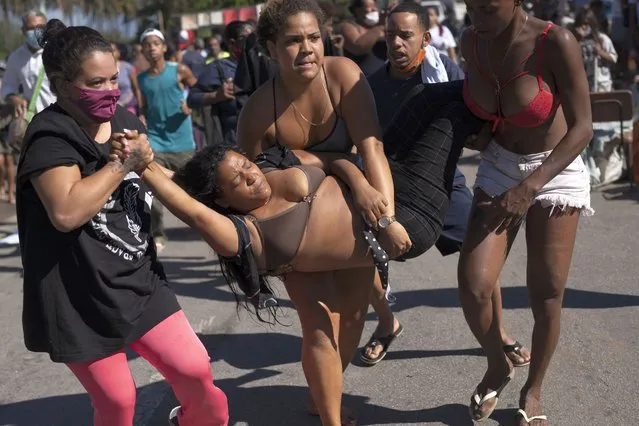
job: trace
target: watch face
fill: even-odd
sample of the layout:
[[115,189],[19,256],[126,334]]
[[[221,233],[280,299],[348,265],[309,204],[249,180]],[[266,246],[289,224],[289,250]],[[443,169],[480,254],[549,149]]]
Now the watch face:
[[391,221],[389,217],[385,216],[381,218],[380,218],[378,223],[381,228],[385,228],[390,225]]

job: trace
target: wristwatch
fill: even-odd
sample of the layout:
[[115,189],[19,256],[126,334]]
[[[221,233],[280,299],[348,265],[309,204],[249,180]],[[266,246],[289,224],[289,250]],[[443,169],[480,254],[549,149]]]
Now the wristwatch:
[[382,216],[378,221],[378,226],[380,229],[384,229],[391,225],[392,223],[396,222],[396,217],[394,216]]

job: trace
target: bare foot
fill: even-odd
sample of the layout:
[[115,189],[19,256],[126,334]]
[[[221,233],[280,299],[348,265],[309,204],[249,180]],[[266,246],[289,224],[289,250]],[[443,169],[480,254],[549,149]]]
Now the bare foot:
[[523,345],[516,345],[520,342],[518,342],[508,336],[504,336],[502,339],[502,345],[511,347],[504,351],[506,355],[515,367],[521,366],[529,365],[531,358],[531,354],[529,350]]
[[[389,336],[397,332],[400,326],[400,324],[395,317],[393,320],[393,327],[392,329],[379,323],[374,333],[373,333],[375,337],[384,337]],[[363,348],[363,355],[367,358],[371,360],[375,360],[379,357],[382,352],[384,348],[382,344],[378,344],[374,346],[369,345]]]
[[[357,417],[354,411],[346,407],[342,406],[341,409],[341,426],[356,426],[357,422]],[[309,395],[307,406],[307,410],[309,415],[314,416],[319,416],[319,413],[311,396]]]
[[[530,394],[526,395],[522,389],[522,392],[519,404],[520,408],[524,411],[529,419],[534,418],[532,417],[543,415],[541,404],[539,398]],[[523,415],[518,413],[516,418],[518,426],[546,426],[549,424],[547,420],[543,419],[537,419],[527,422]]]
[[496,368],[492,370],[487,370],[482,380],[478,385],[476,391],[480,400],[493,391],[497,392],[497,396],[489,399],[479,406],[475,399],[475,393],[471,398],[470,409],[471,417],[475,420],[483,419],[489,416],[496,407],[501,392],[512,378],[514,372],[514,368],[508,360],[501,368]]

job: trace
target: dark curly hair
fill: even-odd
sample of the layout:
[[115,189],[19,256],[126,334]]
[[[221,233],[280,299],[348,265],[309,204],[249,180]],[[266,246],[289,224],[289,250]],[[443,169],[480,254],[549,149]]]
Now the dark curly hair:
[[221,187],[219,186],[217,173],[219,164],[225,157],[228,152],[235,152],[245,155],[242,151],[232,145],[226,144],[219,144],[221,145],[207,146],[199,151],[181,168],[175,172],[173,180],[192,197],[203,204],[221,214],[229,214],[230,212],[215,202],[221,196]]
[[[228,152],[234,152],[245,155],[241,150],[229,144],[222,144],[206,147],[197,152],[183,167],[176,171],[173,178],[174,182],[195,199],[218,213],[228,216],[234,213],[214,202],[220,197],[221,193],[218,176],[218,167]],[[264,319],[258,306],[260,295],[254,295],[251,290],[253,282],[246,272],[246,265],[240,264],[237,259],[230,259],[218,255],[222,275],[236,298],[238,308],[243,305],[249,312],[251,305],[255,308],[254,312],[259,320],[271,324],[279,323],[276,315],[278,306],[267,306],[270,317],[274,319],[270,321]],[[260,294],[274,294],[271,286],[265,277],[260,276]],[[248,297],[240,298],[239,291],[243,292]]]
[[51,89],[54,94],[58,95],[55,81],[59,79],[73,81],[81,72],[83,63],[93,52],[113,52],[111,43],[102,36],[97,30],[84,26],[76,26],[68,27],[58,19],[51,19],[38,35],[38,41],[43,50],[42,57],[44,68],[51,85]]
[[260,45],[268,51],[267,45],[267,41],[275,42],[277,37],[286,23],[288,18],[299,13],[306,13],[313,14],[316,18],[319,26],[323,25],[325,17],[322,10],[316,0],[269,0],[260,13],[256,29],[258,36]]

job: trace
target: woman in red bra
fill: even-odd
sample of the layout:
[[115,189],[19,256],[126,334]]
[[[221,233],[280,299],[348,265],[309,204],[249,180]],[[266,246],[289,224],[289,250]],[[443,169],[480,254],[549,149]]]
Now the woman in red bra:
[[496,283],[513,241],[525,216],[528,254],[527,278],[530,302],[535,319],[529,375],[520,395],[517,424],[539,426],[548,424],[541,405],[541,386],[559,337],[562,298],[568,275],[580,214],[591,214],[589,178],[579,155],[591,139],[592,127],[588,85],[578,43],[567,30],[528,16],[521,8],[517,0],[465,0],[473,25],[462,36],[462,53],[468,64],[463,99],[475,115],[489,121],[490,135],[480,148],[482,158],[476,179],[474,206],[459,263],[459,286],[461,303],[469,326],[488,356],[488,368],[471,398],[470,413],[474,420],[486,419],[494,410],[500,393],[513,376],[513,366],[503,352],[496,312],[501,311],[501,301]]

